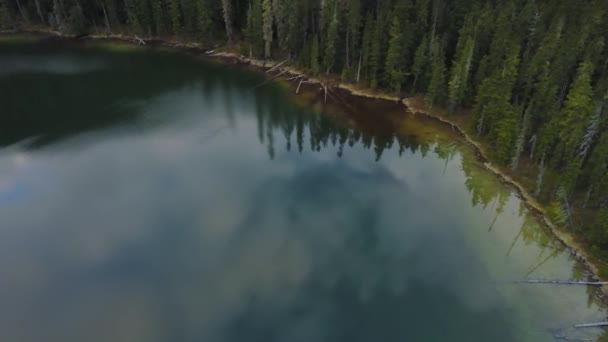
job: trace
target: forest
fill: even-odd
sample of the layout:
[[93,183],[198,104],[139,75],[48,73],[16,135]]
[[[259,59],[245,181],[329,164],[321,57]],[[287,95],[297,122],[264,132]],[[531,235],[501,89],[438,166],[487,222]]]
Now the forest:
[[605,18],[608,0],[261,0],[0,0],[0,29],[7,30],[25,28],[52,29],[66,34],[113,33],[196,41],[205,48],[232,47],[244,55],[267,59],[289,59],[290,63],[318,77],[329,77],[402,96],[423,94],[427,107],[444,109],[447,115],[470,115],[470,131],[486,144],[492,160],[515,172],[527,175],[533,195],[547,205],[554,221],[577,234],[589,244],[596,255],[608,258],[608,113],[606,103],[608,96],[608,22]]

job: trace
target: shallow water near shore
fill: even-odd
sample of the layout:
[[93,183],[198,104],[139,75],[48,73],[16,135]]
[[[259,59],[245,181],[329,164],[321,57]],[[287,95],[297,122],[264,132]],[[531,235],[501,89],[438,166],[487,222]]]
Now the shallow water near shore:
[[574,323],[605,321],[606,310],[594,300],[592,287],[515,284],[520,279],[586,279],[585,271],[540,225],[511,190],[481,168],[470,149],[450,131],[388,102],[333,98],[327,107],[311,95],[296,97],[285,84],[269,83],[262,86],[264,75],[241,68],[219,65],[195,56],[105,43],[65,44],[0,39],[0,304],[0,341],[396,341],[553,341],[560,337],[597,340],[602,329],[572,329]]

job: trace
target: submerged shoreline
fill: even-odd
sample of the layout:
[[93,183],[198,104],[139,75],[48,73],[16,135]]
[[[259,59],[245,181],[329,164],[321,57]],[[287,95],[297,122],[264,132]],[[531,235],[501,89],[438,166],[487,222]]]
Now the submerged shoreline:
[[[549,219],[543,206],[517,181],[491,162],[487,156],[484,146],[473,138],[458,124],[444,117],[434,114],[423,108],[417,107],[412,98],[400,98],[383,93],[358,88],[354,85],[346,83],[334,83],[330,80],[324,81],[310,76],[296,68],[286,66],[279,75],[268,75],[268,82],[276,80],[300,79],[306,81],[305,85],[319,86],[317,96],[322,96],[324,89],[326,94],[338,89],[346,91],[348,95],[371,100],[379,100],[402,104],[409,115],[423,115],[439,125],[443,125],[449,128],[469,145],[483,168],[495,176],[504,184],[512,188],[524,203],[526,207],[538,220],[560,243],[564,245],[570,254],[587,269],[593,279],[599,280],[599,272],[598,261],[587,252],[585,247],[576,242],[571,234],[563,231],[554,224]],[[230,63],[250,65],[257,70],[268,73],[272,68],[279,69],[281,61],[266,61],[242,56],[236,53],[216,51],[205,49],[196,43],[158,39],[145,40],[145,46],[138,37],[122,35],[92,35],[80,37],[75,37],[64,35],[58,32],[47,30],[25,30],[21,31],[0,31],[0,34],[32,34],[74,41],[99,40],[117,41],[150,47],[165,47],[206,56],[216,60],[222,60]],[[595,296],[604,303],[608,305],[608,294],[604,286],[594,289]]]

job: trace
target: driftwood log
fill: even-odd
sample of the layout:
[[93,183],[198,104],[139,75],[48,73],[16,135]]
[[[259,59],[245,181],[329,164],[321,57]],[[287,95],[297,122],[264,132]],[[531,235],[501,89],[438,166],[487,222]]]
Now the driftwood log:
[[608,285],[608,282],[594,281],[582,281],[560,280],[551,280],[533,279],[524,280],[516,281],[516,283],[520,283],[541,284],[548,284],[571,285],[584,285],[599,286]]
[[595,323],[591,323],[579,324],[574,325],[575,328],[582,328],[597,327],[601,327],[608,326],[608,322],[599,322]]

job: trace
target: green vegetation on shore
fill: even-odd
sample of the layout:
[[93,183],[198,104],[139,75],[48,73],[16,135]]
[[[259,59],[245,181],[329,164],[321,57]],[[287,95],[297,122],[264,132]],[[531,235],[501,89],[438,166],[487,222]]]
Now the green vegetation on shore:
[[548,206],[553,220],[583,239],[597,256],[608,259],[608,77],[608,20],[604,20],[608,5],[608,0],[512,0],[506,1],[482,0],[169,0],[0,0],[0,29],[49,28],[66,33],[114,33],[135,34],[145,37],[174,37],[198,41],[207,48],[234,43],[243,54],[259,58],[290,59],[293,64],[313,74],[338,75],[344,81],[393,92],[400,96],[423,93],[427,108],[445,108],[447,115],[466,116],[472,132],[486,144],[491,159],[520,175],[524,184],[537,199]]

